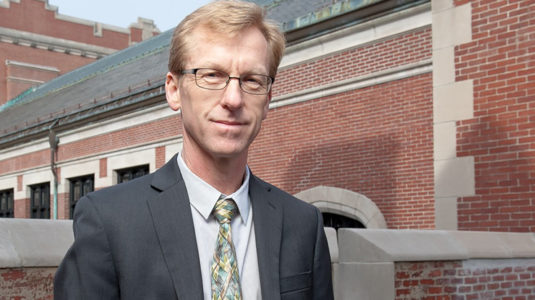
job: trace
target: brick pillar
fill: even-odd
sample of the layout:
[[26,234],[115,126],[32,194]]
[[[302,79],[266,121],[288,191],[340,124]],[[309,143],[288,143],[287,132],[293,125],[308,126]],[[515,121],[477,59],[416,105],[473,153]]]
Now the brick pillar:
[[155,148],[155,166],[157,170],[165,164],[165,146],[160,146]]

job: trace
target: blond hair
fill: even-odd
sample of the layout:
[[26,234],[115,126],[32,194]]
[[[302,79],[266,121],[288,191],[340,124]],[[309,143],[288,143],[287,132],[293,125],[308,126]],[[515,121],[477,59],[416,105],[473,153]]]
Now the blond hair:
[[270,56],[269,75],[275,77],[278,66],[282,58],[285,46],[285,40],[284,36],[277,25],[266,19],[263,9],[257,5],[249,2],[229,0],[211,2],[210,3],[198,9],[186,17],[177,27],[174,32],[171,46],[168,67],[170,72],[177,74],[184,70],[189,48],[188,35],[192,34],[195,29],[202,27],[211,31],[231,36],[251,27],[258,28],[267,41]]

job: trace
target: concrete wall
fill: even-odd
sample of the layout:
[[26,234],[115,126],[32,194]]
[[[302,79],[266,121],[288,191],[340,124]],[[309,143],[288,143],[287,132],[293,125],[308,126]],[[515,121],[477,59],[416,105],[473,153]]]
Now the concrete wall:
[[0,219],[0,300],[15,299],[52,299],[53,293],[53,278],[57,267],[73,240],[72,221],[31,220],[27,219]]
[[[333,281],[336,299],[382,300],[387,299],[508,299],[513,296],[525,296],[520,299],[532,299],[535,295],[535,235],[531,233],[503,233],[447,231],[360,229],[341,229],[337,232],[332,228],[326,228],[333,266]],[[27,219],[0,219],[0,299],[53,299],[53,277],[57,267],[73,240],[72,221],[33,220]]]
[[514,299],[533,299],[535,295],[535,235],[531,233],[508,233],[453,231],[339,229],[338,234],[338,262],[335,266],[334,279],[336,283],[336,299],[357,299],[361,300],[392,299],[402,300],[409,299]]

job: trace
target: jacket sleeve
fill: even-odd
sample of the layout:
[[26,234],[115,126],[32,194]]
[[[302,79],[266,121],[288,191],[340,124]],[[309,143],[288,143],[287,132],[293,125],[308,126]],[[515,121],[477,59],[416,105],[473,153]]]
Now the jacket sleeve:
[[313,277],[313,299],[318,300],[327,300],[334,299],[332,283],[332,276],[330,254],[324,229],[322,216],[319,210],[316,208],[317,218],[317,230],[315,247]]
[[120,296],[117,277],[107,234],[98,211],[91,199],[87,196],[80,199],[77,203],[73,220],[74,242],[64,258],[57,271],[54,280],[54,299],[58,300],[67,299],[119,299]]

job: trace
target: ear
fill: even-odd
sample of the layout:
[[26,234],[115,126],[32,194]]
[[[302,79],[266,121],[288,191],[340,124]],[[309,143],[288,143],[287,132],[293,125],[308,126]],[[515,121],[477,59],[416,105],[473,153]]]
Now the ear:
[[178,77],[173,74],[169,71],[166,76],[165,86],[166,96],[167,101],[169,106],[172,110],[177,111],[181,108],[180,96],[178,84]]
[[272,95],[271,90],[267,96],[266,102],[263,109],[263,113],[262,120],[264,120],[267,116],[269,109],[269,105],[271,101]]

